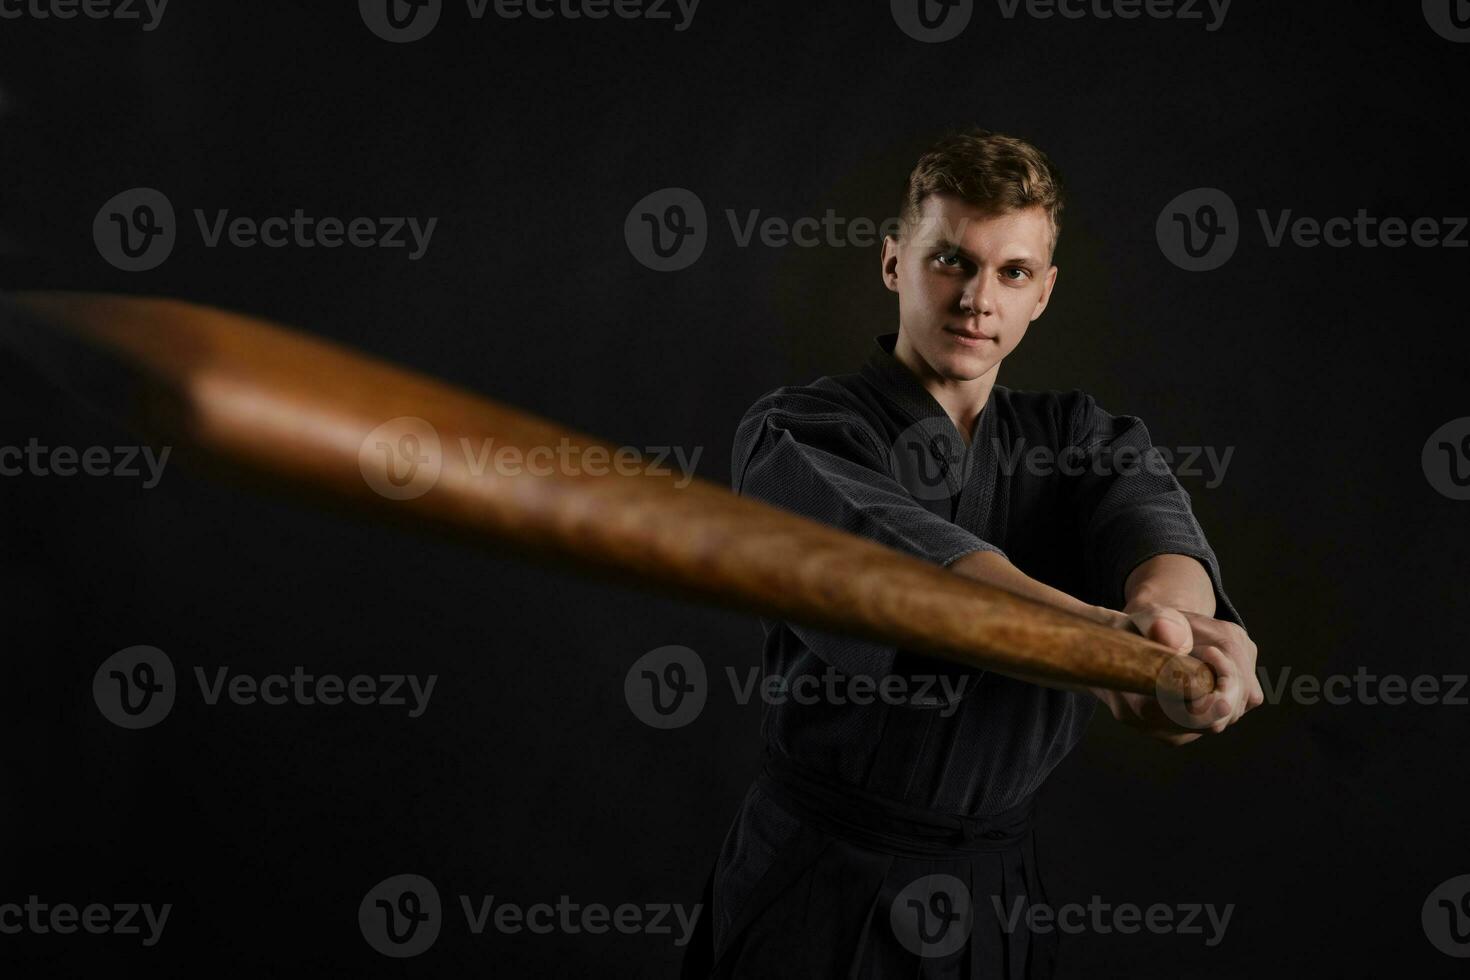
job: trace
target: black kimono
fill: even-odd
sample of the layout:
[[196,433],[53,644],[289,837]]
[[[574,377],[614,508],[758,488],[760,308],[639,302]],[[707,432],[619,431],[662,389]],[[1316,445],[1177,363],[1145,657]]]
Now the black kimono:
[[[809,698],[770,705],[764,717],[766,767],[748,792],[722,847],[702,921],[711,940],[690,954],[690,970],[724,977],[1036,977],[1050,975],[1054,933],[1032,935],[996,913],[1020,902],[1045,903],[1030,829],[1035,795],[1048,774],[1079,741],[1093,713],[1095,700],[784,622],[765,621],[764,671],[794,682],[805,674],[903,678],[926,696],[900,699]],[[1028,575],[1090,603],[1122,608],[1124,580],[1139,563],[1162,553],[1194,556],[1207,569],[1216,593],[1218,618],[1240,622],[1223,590],[1215,556],[1191,512],[1188,496],[1160,458],[1144,456],[1152,443],[1139,419],[1106,414],[1086,393],[1022,392],[994,386],[968,447],[942,408],[892,353],[896,333],[882,337],[860,372],[773,391],[757,401],[742,419],[735,439],[732,478],[736,490],[942,565],[979,550],[1000,551]]]

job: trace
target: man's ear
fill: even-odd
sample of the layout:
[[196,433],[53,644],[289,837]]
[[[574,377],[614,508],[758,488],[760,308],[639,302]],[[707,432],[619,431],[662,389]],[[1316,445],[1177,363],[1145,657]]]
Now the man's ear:
[[1041,294],[1034,309],[1030,320],[1034,321],[1041,316],[1047,306],[1059,272],[1057,265],[1051,265],[1044,279]]
[[898,275],[897,268],[899,259],[900,241],[896,236],[889,234],[884,236],[881,247],[880,263],[882,277],[885,287],[894,292],[898,291]]

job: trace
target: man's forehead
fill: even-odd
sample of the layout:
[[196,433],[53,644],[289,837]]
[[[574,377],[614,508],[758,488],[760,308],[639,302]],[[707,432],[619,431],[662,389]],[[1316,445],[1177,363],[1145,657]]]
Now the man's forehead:
[[1050,222],[1044,209],[1039,206],[1007,211],[988,209],[949,196],[932,195],[923,201],[917,229],[918,236],[927,241],[945,240],[954,244],[975,246],[994,245],[1000,239],[1008,243],[1030,244],[1044,253],[1050,234]]

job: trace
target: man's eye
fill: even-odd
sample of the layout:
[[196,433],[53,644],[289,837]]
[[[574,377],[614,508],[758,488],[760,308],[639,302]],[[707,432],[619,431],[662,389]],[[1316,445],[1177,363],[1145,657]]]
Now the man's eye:
[[[943,253],[936,257],[938,261],[947,268],[955,268],[959,263],[959,257],[957,253]],[[947,264],[952,262],[955,264]]]
[[1012,278],[1012,281],[1020,281],[1024,278],[1029,276],[1028,270],[1020,267],[1010,267],[1004,270],[1006,274],[1013,273],[1020,273],[1019,277]]

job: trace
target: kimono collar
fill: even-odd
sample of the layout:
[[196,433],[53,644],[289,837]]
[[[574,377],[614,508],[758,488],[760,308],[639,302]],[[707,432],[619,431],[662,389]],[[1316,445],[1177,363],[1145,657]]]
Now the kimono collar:
[[[909,369],[893,355],[897,337],[897,332],[875,336],[875,346],[861,369],[861,375],[874,384],[887,399],[916,422],[939,417],[953,424],[944,409]],[[983,427],[995,413],[987,412],[1001,386],[995,384],[980,414],[980,422]]]
[[874,346],[861,370],[861,374],[876,386],[883,395],[899,409],[916,421],[947,414],[912,372],[893,355],[898,333],[890,333],[875,337]]

